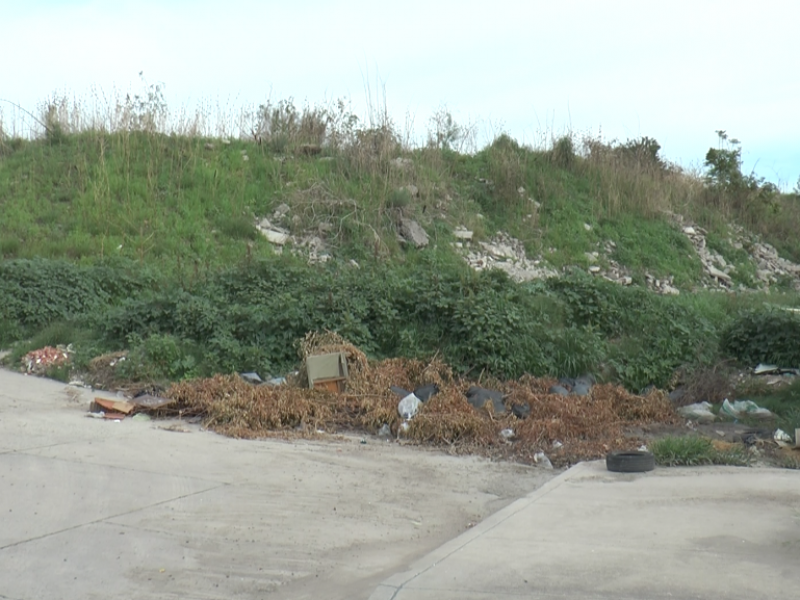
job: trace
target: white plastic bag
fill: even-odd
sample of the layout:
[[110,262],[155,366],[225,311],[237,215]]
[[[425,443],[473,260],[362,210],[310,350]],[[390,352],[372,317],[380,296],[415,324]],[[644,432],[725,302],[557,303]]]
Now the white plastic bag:
[[773,413],[766,408],[762,408],[752,401],[746,400],[736,401],[732,403],[725,399],[722,406],[720,413],[734,419],[738,419],[744,417],[753,417],[759,419],[769,419],[774,417]]
[[678,413],[688,419],[703,422],[713,422],[717,417],[711,411],[712,405],[706,401],[689,405],[678,408]]
[[408,420],[414,417],[417,413],[421,404],[421,400],[413,393],[410,393],[401,400],[398,405],[398,413],[403,419]]

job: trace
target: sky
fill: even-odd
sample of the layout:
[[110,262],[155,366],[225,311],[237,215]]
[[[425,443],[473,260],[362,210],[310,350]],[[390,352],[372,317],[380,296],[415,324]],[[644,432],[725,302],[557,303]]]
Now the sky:
[[474,126],[480,146],[502,132],[534,147],[568,132],[622,141],[647,136],[661,143],[663,157],[692,170],[701,168],[707,149],[718,146],[717,129],[741,141],[744,169],[790,190],[800,182],[800,45],[797,37],[800,3],[787,0],[672,0],[658,3],[641,0],[482,0],[406,0],[400,3],[353,0],[160,0],[156,1],[0,0],[3,28],[0,47],[0,107],[6,122],[15,103],[35,113],[48,98],[61,94],[80,98],[142,89],[141,72],[146,83],[161,84],[170,110],[189,109],[199,102],[232,111],[286,98],[313,104],[344,98],[364,120],[370,107],[385,107],[401,131],[422,142],[434,111],[445,109],[461,124]]

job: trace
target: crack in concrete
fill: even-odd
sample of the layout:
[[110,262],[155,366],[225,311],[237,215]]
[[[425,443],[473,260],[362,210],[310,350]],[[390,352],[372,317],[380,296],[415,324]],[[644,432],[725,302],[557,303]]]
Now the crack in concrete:
[[69,527],[56,531],[50,532],[24,540],[19,541],[0,547],[0,551],[5,550],[31,542],[36,541],[78,529],[86,526],[100,524],[113,519],[133,514],[172,502],[216,490],[226,486],[228,484],[222,484],[214,487],[189,493],[126,511],[117,514],[111,515]]

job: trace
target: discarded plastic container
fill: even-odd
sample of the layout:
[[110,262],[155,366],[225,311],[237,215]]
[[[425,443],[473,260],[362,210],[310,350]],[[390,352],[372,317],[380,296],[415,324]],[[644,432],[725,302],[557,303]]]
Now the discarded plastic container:
[[762,408],[752,401],[746,400],[736,401],[732,403],[725,399],[722,406],[720,413],[734,419],[738,419],[744,417],[751,417],[759,419],[769,419],[774,417],[774,414],[766,408]]
[[398,413],[403,419],[408,420],[414,417],[417,413],[422,402],[413,392],[401,400],[398,405]]

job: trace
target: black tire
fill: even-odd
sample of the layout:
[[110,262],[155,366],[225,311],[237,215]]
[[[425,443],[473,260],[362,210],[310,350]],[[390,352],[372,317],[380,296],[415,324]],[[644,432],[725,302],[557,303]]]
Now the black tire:
[[618,451],[609,453],[606,458],[607,469],[614,472],[631,473],[646,472],[655,469],[655,459],[652,453],[645,451]]

